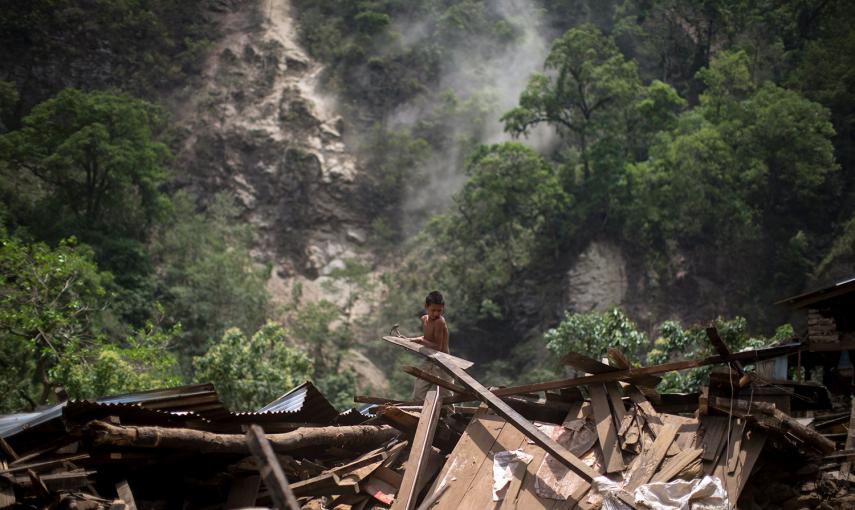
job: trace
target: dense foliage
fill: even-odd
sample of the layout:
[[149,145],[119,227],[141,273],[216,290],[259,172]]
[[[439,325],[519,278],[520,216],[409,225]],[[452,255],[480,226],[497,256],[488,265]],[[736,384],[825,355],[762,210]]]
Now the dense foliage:
[[[607,356],[609,349],[615,349],[625,355],[633,365],[650,365],[661,364],[678,359],[697,359],[715,355],[705,329],[699,326],[684,328],[676,321],[665,321],[656,328],[660,333],[652,345],[645,334],[618,308],[601,313],[567,313],[559,325],[544,334],[545,346],[558,357],[570,351],[581,353],[598,360]],[[734,352],[765,347],[778,342],[791,340],[793,334],[792,326],[787,325],[779,327],[773,336],[768,338],[750,336],[746,319],[740,317],[729,320],[718,318],[713,323],[723,341]],[[676,372],[662,373],[662,381],[657,388],[660,392],[696,392],[707,382],[711,367],[707,366]]]
[[[383,305],[378,316],[351,322],[357,301],[373,299],[369,268],[351,261],[328,277],[337,301],[303,301],[296,291],[288,309],[273,310],[265,285],[271,270],[251,256],[256,235],[230,195],[196,196],[178,190],[185,170],[172,161],[168,93],[190,93],[217,31],[211,10],[250,8],[251,1],[5,1],[0,12],[0,355],[0,410],[32,408],[50,401],[56,387],[80,397],[213,378],[231,404],[244,410],[258,407],[304,377],[312,378],[340,407],[347,404],[358,382],[347,364],[347,351],[391,324],[412,317],[426,289],[441,288],[447,296],[453,350],[474,359],[493,384],[555,376],[556,369],[543,355],[543,333],[554,355],[573,348],[599,357],[606,345],[618,345],[640,363],[706,353],[702,330],[669,322],[642,325],[658,337],[652,345],[625,313],[561,314],[562,276],[592,239],[616,242],[631,261],[633,292],[649,296],[651,321],[700,302],[727,316],[746,315],[750,320],[719,321],[719,330],[734,350],[763,342],[782,318],[768,304],[808,285],[846,274],[855,259],[855,51],[855,12],[845,0],[770,1],[580,0],[294,1],[301,41],[312,56],[327,65],[321,82],[337,96],[364,172],[356,186],[381,259],[397,268],[383,276]],[[663,388],[694,388],[701,373],[667,376]],[[392,371],[400,355],[369,345],[372,360]],[[535,58],[536,68],[506,100],[521,63]],[[389,375],[395,391],[405,394],[410,382],[399,373]],[[668,313],[657,316],[654,304],[668,302]]]

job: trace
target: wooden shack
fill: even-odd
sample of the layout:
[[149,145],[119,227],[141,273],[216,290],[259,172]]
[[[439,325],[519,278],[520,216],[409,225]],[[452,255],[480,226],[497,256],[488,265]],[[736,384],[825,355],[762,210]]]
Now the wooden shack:
[[781,300],[777,304],[787,306],[794,310],[804,310],[807,314],[807,322],[804,337],[810,351],[842,351],[855,350],[855,276],[830,286]]

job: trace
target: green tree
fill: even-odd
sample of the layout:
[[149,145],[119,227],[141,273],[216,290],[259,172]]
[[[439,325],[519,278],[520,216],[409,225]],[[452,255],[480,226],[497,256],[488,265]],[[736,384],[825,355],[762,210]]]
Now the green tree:
[[[673,255],[675,250],[683,250],[705,261],[695,266],[717,281],[736,299],[755,300],[760,295],[770,302],[778,294],[799,291],[827,226],[824,204],[830,198],[829,179],[838,169],[830,139],[833,133],[828,110],[795,92],[767,83],[757,86],[748,78],[746,54],[721,54],[701,76],[710,87],[700,96],[700,107],[683,115],[675,129],[661,134],[650,150],[649,160],[630,166],[627,184],[632,189],[631,200],[624,201],[625,234],[647,252]],[[754,260],[769,260],[760,270],[761,278]],[[666,269],[667,259],[663,259],[661,268]]]
[[250,253],[253,243],[253,232],[248,224],[240,222],[232,199],[225,194],[217,195],[206,210],[198,212],[191,196],[179,192],[174,198],[174,211],[169,222],[156,232],[150,248],[154,263],[157,267],[156,294],[165,307],[172,322],[182,324],[181,341],[177,347],[187,370],[190,357],[200,355],[207,351],[211,341],[221,337],[227,328],[234,327],[244,331],[256,330],[263,325],[267,316],[268,294],[265,286],[271,269],[255,262]]
[[176,358],[171,349],[174,342],[180,331],[180,326],[175,326],[169,330],[164,330],[160,323],[149,320],[144,327],[138,329],[119,343],[112,343],[99,336],[92,342],[86,342],[79,339],[71,339],[65,351],[50,371],[50,378],[66,389],[71,398],[84,399],[93,399],[101,396],[176,386],[181,383]]
[[6,172],[13,182],[21,180],[22,174],[35,176],[40,185],[27,196],[17,198],[27,201],[21,206],[46,211],[41,219],[41,237],[54,240],[75,233],[98,249],[105,238],[126,238],[142,242],[150,227],[163,218],[169,207],[168,199],[158,188],[166,179],[165,165],[170,157],[167,147],[156,140],[156,133],[160,126],[160,113],[152,104],[123,95],[66,89],[53,98],[38,105],[23,119],[23,128],[0,136],[0,154],[5,162]]
[[2,372],[0,379],[0,408],[9,411],[47,403],[52,390],[61,386],[66,387],[72,397],[89,398],[112,392],[146,389],[175,383],[171,356],[165,350],[176,331],[163,331],[153,322],[124,340],[110,340],[103,334],[103,326],[108,318],[107,305],[111,297],[106,290],[111,281],[111,274],[98,271],[91,250],[72,239],[62,240],[54,250],[43,243],[30,243],[9,234],[0,226],[0,345]]
[[[426,249],[417,257],[431,261],[430,273],[422,275],[423,279],[431,278],[456,298],[459,313],[478,317],[488,313],[494,315],[500,311],[490,303],[499,300],[498,295],[516,274],[541,257],[551,258],[572,227],[564,224],[563,214],[570,204],[570,198],[563,192],[556,170],[532,150],[518,143],[506,143],[492,146],[482,146],[471,154],[467,163],[466,172],[469,178],[460,192],[454,197],[455,208],[452,212],[437,218],[420,242]],[[425,281],[421,288],[437,286]]]
[[524,134],[537,124],[546,123],[555,126],[578,151],[581,164],[583,181],[588,181],[596,171],[614,170],[622,165],[622,158],[632,156],[647,140],[636,133],[643,127],[659,129],[666,126],[676,109],[682,106],[683,102],[671,87],[661,82],[653,82],[649,90],[642,85],[635,63],[625,59],[612,39],[593,26],[587,24],[569,30],[554,42],[544,65],[546,72],[533,75],[520,97],[519,106],[502,116],[506,130],[516,135]]
[[195,379],[201,382],[212,382],[228,408],[235,411],[254,411],[275,399],[293,387],[310,378],[313,370],[311,358],[286,344],[286,334],[282,326],[274,322],[268,322],[249,338],[238,328],[230,328],[224,333],[221,340],[216,343],[202,356],[194,357]]
[[617,307],[605,312],[573,313],[566,312],[562,321],[555,327],[544,333],[547,348],[559,357],[571,351],[578,352],[599,360],[607,354],[608,348],[614,347],[633,359],[639,359],[643,354],[648,343],[646,335],[638,330],[636,325]]

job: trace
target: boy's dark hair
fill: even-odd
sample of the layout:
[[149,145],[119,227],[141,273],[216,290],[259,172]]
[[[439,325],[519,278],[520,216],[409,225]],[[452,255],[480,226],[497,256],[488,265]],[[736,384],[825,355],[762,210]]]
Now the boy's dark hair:
[[425,304],[428,305],[434,304],[435,305],[444,305],[444,299],[442,295],[439,291],[431,291],[425,299]]

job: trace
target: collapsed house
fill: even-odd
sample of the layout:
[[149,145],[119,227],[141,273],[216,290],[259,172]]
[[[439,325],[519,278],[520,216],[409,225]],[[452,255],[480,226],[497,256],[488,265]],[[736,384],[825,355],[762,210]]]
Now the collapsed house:
[[[340,414],[311,383],[304,383],[256,412],[234,413],[224,407],[211,384],[193,385],[83,401],[67,401],[43,410],[0,417],[0,508],[144,510],[177,508],[214,510],[262,506],[285,509],[479,509],[698,508],[855,508],[851,463],[855,456],[855,417],[850,403],[852,372],[847,352],[851,344],[851,306],[855,285],[845,282],[836,288],[798,296],[782,302],[798,309],[809,309],[806,334],[783,345],[732,353],[713,327],[706,331],[715,356],[633,368],[622,353],[611,349],[608,363],[570,352],[561,361],[584,376],[513,387],[487,388],[467,372],[473,363],[391,336],[383,340],[430,360],[453,377],[453,383],[411,366],[404,371],[437,386],[423,402],[400,402],[380,397],[356,396],[364,407]],[[660,394],[654,389],[664,373],[703,366],[714,366],[708,385],[696,394]],[[821,374],[834,385],[807,379],[804,374]]]

